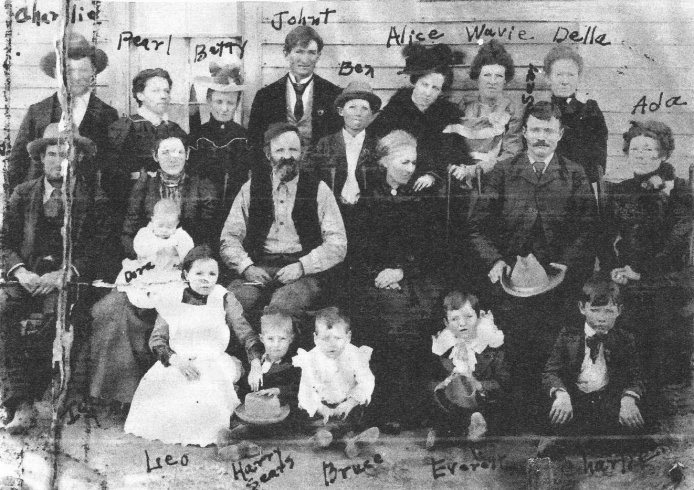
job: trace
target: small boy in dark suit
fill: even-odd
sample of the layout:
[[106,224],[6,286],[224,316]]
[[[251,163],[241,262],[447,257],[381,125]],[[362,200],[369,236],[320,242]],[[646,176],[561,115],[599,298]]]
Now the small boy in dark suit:
[[[606,273],[595,273],[585,284],[582,291],[583,295],[577,306],[586,319],[582,328],[564,328],[558,338],[542,375],[543,389],[552,400],[549,418],[557,435],[571,436],[616,434],[638,430],[644,426],[644,420],[639,407],[643,394],[643,386],[634,339],[630,333],[614,326],[623,309],[619,285],[613,282]],[[541,447],[540,453],[548,448]]]

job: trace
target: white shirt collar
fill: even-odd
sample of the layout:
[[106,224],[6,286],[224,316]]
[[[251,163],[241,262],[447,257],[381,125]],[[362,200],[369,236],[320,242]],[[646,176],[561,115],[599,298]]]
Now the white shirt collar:
[[530,166],[533,167],[533,163],[536,162],[544,162],[544,167],[542,172],[544,173],[554,156],[554,153],[549,154],[545,159],[533,159],[530,155],[530,154],[527,155],[530,163]]
[[360,131],[356,136],[352,136],[344,127],[342,131],[345,143],[346,144],[363,144],[366,134],[365,130]]
[[[282,183],[279,178],[276,174],[274,170],[272,172],[272,178],[273,190],[277,190],[281,183]],[[289,189],[296,188],[298,182],[298,178],[299,176],[297,172],[297,175],[291,180],[285,183]]]
[[594,336],[596,333],[596,331],[586,323],[584,325],[584,332],[586,336],[586,338]]
[[307,79],[308,81],[310,78],[312,83],[313,81],[314,74],[313,73],[304,79],[300,81],[297,81],[297,80],[293,73],[289,72],[288,75],[289,76],[289,80],[293,83],[306,83]]
[[158,126],[163,121],[169,121],[168,113],[166,113],[161,116],[155,113],[143,105],[138,108],[138,114],[153,124],[153,125]]
[[[51,184],[45,176],[44,177],[44,186],[43,201],[44,205],[50,198],[53,191],[55,187]],[[60,190],[59,186],[58,189]]]

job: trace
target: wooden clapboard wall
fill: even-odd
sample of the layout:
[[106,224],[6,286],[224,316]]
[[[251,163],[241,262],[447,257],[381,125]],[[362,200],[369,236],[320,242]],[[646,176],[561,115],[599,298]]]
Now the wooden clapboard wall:
[[[597,100],[605,115],[610,134],[608,145],[608,179],[619,180],[629,175],[622,152],[622,135],[631,119],[657,118],[671,126],[676,136],[676,149],[671,159],[680,176],[686,176],[688,166],[694,162],[694,48],[691,34],[694,30],[694,2],[669,0],[649,1],[620,0],[532,1],[515,1],[385,2],[348,1],[288,3],[246,3],[243,9],[244,34],[248,40],[251,53],[246,63],[246,69],[254,86],[246,93],[245,101],[248,108],[255,90],[274,81],[287,71],[282,49],[284,39],[301,13],[311,22],[310,16],[319,17],[321,24],[315,27],[326,42],[317,73],[343,87],[356,76],[368,81],[385,102],[400,87],[409,83],[406,76],[397,74],[404,64],[400,46],[385,47],[392,26],[401,32],[405,25],[406,43],[411,29],[427,34],[433,29],[445,35],[434,42],[445,42],[466,53],[466,65],[456,69],[451,99],[456,102],[467,92],[476,90],[476,83],[469,79],[469,65],[478,48],[475,28],[486,27],[506,34],[500,37],[515,60],[517,76],[507,87],[519,101],[526,88],[526,76],[529,64],[541,67],[544,56],[554,44],[553,40],[559,28],[560,35],[577,30],[583,35],[589,27],[596,26],[594,37],[605,34],[603,42],[611,42],[608,46],[564,41],[574,46],[583,57],[586,65],[579,90],[579,99],[593,98]],[[374,78],[358,74],[341,77],[338,73],[343,61],[373,65]],[[664,96],[661,108],[654,112],[631,114],[634,107],[644,95],[649,103],[658,101],[661,90]],[[537,76],[534,94],[537,100],[550,97],[547,84],[541,74]],[[678,97],[688,105],[665,107],[669,97]],[[325,8],[336,11],[329,14],[327,25],[323,22]],[[481,35],[482,40],[491,40],[491,35]],[[277,14],[284,11],[281,25]],[[259,56],[255,56],[254,46],[258,46]]]

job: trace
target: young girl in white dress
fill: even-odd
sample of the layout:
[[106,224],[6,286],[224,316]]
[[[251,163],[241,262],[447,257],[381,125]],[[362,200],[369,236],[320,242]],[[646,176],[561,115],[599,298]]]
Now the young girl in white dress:
[[207,245],[196,247],[188,253],[182,263],[184,278],[189,285],[171,286],[170,292],[163,294],[156,307],[159,315],[149,344],[161,359],[143,377],[134,396],[124,431],[154,441],[156,439],[166,443],[195,444],[203,447],[215,442],[219,429],[228,428],[230,417],[240,402],[234,388],[242,372],[240,361],[225,352],[230,340],[230,327],[227,324],[228,311],[224,311],[230,301],[239,308],[226,308],[226,310],[239,310],[241,308],[232,294],[218,284],[218,264]]

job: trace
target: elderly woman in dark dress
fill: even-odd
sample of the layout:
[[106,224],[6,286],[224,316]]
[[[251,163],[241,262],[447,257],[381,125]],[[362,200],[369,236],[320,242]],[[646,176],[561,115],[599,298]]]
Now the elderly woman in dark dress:
[[410,75],[410,81],[413,86],[401,88],[395,93],[366,131],[379,138],[397,129],[407,131],[417,139],[418,147],[418,159],[417,178],[412,186],[416,190],[433,186],[437,178],[444,179],[447,169],[439,163],[439,151],[442,132],[448,125],[458,123],[461,113],[457,106],[441,95],[451,87],[453,80],[453,71],[451,65],[462,63],[463,53],[453,52],[446,44],[439,44],[429,47],[417,44],[413,44],[402,50],[407,62],[403,71],[397,73]]
[[442,212],[435,188],[416,190],[417,142],[413,136],[397,129],[381,139],[377,145],[376,151],[381,171],[376,180],[368,185],[360,202],[362,225],[358,236],[348,237],[356,242],[356,253],[359,259],[354,261],[351,273],[353,315],[356,321],[354,331],[355,339],[374,348],[374,369],[379,379],[371,409],[389,429],[398,430],[400,423],[411,424],[422,421],[423,372],[417,366],[417,361],[426,358],[430,316],[441,289],[439,272],[442,255],[439,246],[441,239],[440,220]]
[[550,84],[552,95],[552,102],[560,108],[562,115],[561,120],[564,132],[556,151],[561,155],[581,165],[584,169],[591,183],[598,182],[598,168],[604,174],[606,166],[608,130],[603,115],[596,101],[591,99],[583,103],[576,98],[576,93],[584,65],[583,59],[575,50],[565,45],[557,45],[549,51],[544,60],[544,73]]
[[[137,308],[129,302],[126,293],[114,291],[94,305],[92,310],[93,328],[91,347],[91,374],[90,393],[93,398],[114,401],[126,404],[130,402],[140,379],[155,360],[148,348],[149,335],[154,325],[155,310]],[[149,221],[154,205],[161,199],[172,199],[181,205],[180,226],[192,236],[196,244],[206,241],[213,226],[217,202],[217,195],[213,184],[208,180],[185,173],[186,151],[181,137],[170,137],[157,142],[154,151],[154,158],[159,167],[154,177],[143,171],[134,186],[129,199],[127,216],[123,227],[122,238],[124,247],[130,256],[134,256],[132,241],[135,233]],[[242,345],[249,348],[257,338],[244,318],[241,308],[226,311],[227,315]]]
[[605,242],[602,248],[601,267],[610,271],[614,281],[626,285],[626,298],[624,312],[625,327],[633,332],[644,356],[650,381],[660,386],[684,381],[688,375],[689,358],[691,351],[691,311],[687,312],[692,300],[692,271],[686,269],[685,259],[687,255],[694,216],[692,212],[692,196],[684,180],[675,177],[673,166],[667,162],[674,148],[674,140],[671,129],[661,122],[651,120],[643,122],[632,122],[628,131],[624,133],[624,151],[634,175],[609,189],[606,210],[607,229]]

